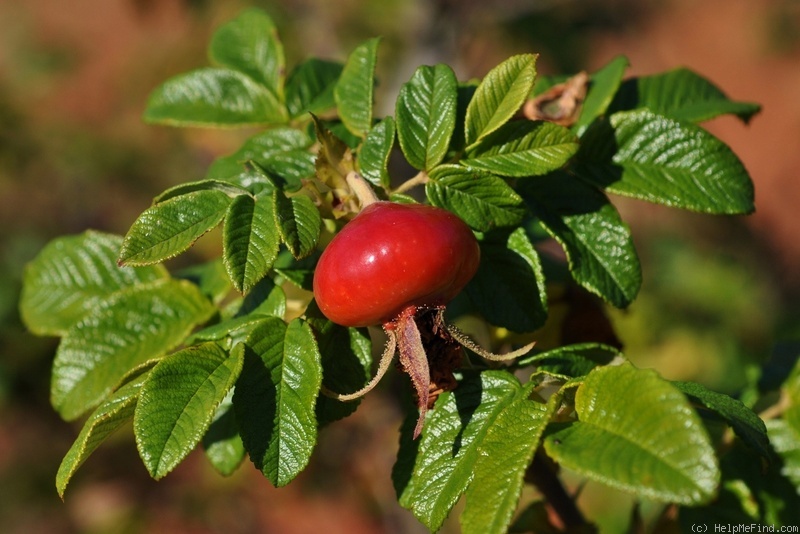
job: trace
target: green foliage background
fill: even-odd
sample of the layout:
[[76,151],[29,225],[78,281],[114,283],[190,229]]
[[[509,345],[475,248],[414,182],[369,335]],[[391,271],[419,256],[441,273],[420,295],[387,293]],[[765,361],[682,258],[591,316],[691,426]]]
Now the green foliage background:
[[[81,490],[62,504],[53,490],[52,474],[71,443],[69,426],[53,414],[47,397],[54,340],[35,338],[22,330],[16,310],[21,268],[51,237],[97,228],[123,234],[155,192],[204,173],[213,156],[230,152],[247,133],[180,131],[144,126],[139,118],[148,92],[168,76],[205,64],[205,45],[214,26],[243,7],[241,2],[182,2],[172,12],[148,1],[118,1],[110,12],[124,22],[116,38],[98,29],[100,37],[80,37],[93,13],[87,4],[73,12],[72,34],[34,3],[10,2],[0,8],[0,38],[4,51],[0,68],[0,383],[0,487],[14,489],[0,505],[0,522],[14,532],[147,532],[149,526],[172,519],[175,533],[200,528],[213,532],[245,532],[265,522],[297,529],[296,521],[313,521],[315,505],[323,522],[338,509],[342,531],[410,531],[421,527],[394,503],[394,491],[385,487],[397,445],[398,412],[390,395],[365,400],[373,405],[342,427],[320,435],[326,445],[297,486],[278,496],[247,470],[229,480],[218,480],[201,461],[190,462],[153,488],[130,442],[122,436],[81,469]],[[737,392],[754,366],[772,356],[796,358],[799,350],[786,345],[800,337],[797,315],[798,287],[774,254],[781,246],[769,248],[745,221],[671,212],[622,200],[619,207],[631,225],[646,275],[641,295],[628,312],[609,311],[629,357],[640,367],[654,367],[668,378],[698,381],[718,391]],[[649,4],[599,3],[592,14],[557,2],[552,8],[505,15],[482,23],[467,16],[473,5],[468,1],[455,17],[434,17],[416,2],[352,0],[333,12],[326,2],[259,3],[275,17],[293,64],[306,52],[338,59],[369,36],[384,35],[380,92],[395,95],[397,85],[411,76],[403,69],[435,50],[450,57],[435,58],[460,66],[459,76],[480,75],[510,53],[538,51],[555,72],[586,68],[609,59],[591,57],[592,42],[625,25],[641,28],[646,43],[648,23],[660,13]],[[599,511],[628,498],[589,483],[581,499]],[[438,47],[435,38],[456,31],[457,20],[469,25],[479,45]],[[98,47],[118,54],[110,74],[97,74],[104,61],[89,59]],[[217,255],[219,237],[201,239],[189,258]],[[628,520],[610,513],[603,523],[611,531]],[[269,498],[281,503],[282,513],[262,510]],[[179,504],[169,511],[160,500],[176,494]],[[396,20],[414,21],[418,35]],[[731,95],[740,99],[765,100],[757,95]],[[732,123],[719,126],[724,139],[726,128],[744,128]],[[777,44],[796,52],[790,39]],[[761,20],[768,24],[773,13],[766,11]],[[342,495],[341,484],[356,484]]]

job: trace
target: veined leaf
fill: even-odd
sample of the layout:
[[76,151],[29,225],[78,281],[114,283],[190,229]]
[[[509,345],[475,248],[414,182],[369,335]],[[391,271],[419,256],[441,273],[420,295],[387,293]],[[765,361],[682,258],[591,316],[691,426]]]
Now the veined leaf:
[[179,126],[224,127],[273,124],[287,122],[287,112],[285,107],[271,91],[248,76],[237,71],[220,68],[203,68],[171,78],[152,92],[148,100],[144,116],[145,122]]
[[322,60],[315,58],[311,58],[296,66],[289,75],[286,84],[286,102],[291,118],[297,118],[308,112],[318,114],[333,108],[336,104],[334,97],[334,88],[344,67],[341,63]]
[[191,247],[198,238],[218,225],[222,220],[232,200],[226,193],[212,188],[193,192],[166,200],[145,210],[136,220],[126,235],[119,254],[119,264],[142,265],[157,263],[178,255]]
[[[438,530],[454,505],[473,479],[475,466],[480,460],[481,446],[499,414],[517,399],[522,389],[515,376],[503,371],[486,371],[479,374],[466,375],[455,391],[442,394],[438,399],[434,409],[430,410],[415,459],[411,460],[415,446],[408,431],[401,436],[401,449],[393,477],[400,504],[409,510],[432,531]],[[413,473],[401,472],[404,459],[413,462]]]
[[629,112],[620,112],[611,116],[610,122],[595,123],[584,135],[577,157],[578,164],[576,170],[580,177],[613,193],[674,207],[715,214],[739,214],[753,212],[753,185],[745,167],[729,147],[698,126],[666,118],[645,110]]
[[134,267],[119,267],[116,260],[123,239],[119,236],[91,231],[79,235],[59,237],[48,243],[26,267],[20,301],[20,314],[27,328],[37,335],[64,335],[69,328],[98,306],[100,302],[121,289],[169,277],[163,266]]
[[134,416],[134,431],[139,454],[153,479],[160,479],[174,469],[198,444],[211,423],[216,410],[236,381],[243,366],[244,351],[241,345],[234,348],[230,356],[216,344],[211,342],[181,350],[164,358],[152,369],[141,389]]
[[773,419],[766,422],[770,442],[783,461],[782,474],[790,480],[796,487],[800,486],[800,407],[794,406],[788,409],[784,415],[783,419]]
[[317,427],[314,409],[322,378],[319,352],[311,328],[298,318],[287,325],[280,319],[268,318],[253,331],[246,342],[244,369],[235,389],[233,402],[243,441],[253,463],[276,486],[286,485],[306,466],[316,441]]
[[520,120],[505,124],[491,134],[486,136],[468,152],[469,157],[461,162],[464,165],[504,176],[517,177],[539,176],[562,167],[578,150],[577,138],[568,129],[550,122],[540,121],[524,121]]
[[629,65],[628,59],[623,56],[617,56],[591,76],[590,86],[583,103],[580,116],[572,129],[580,136],[586,128],[597,118],[605,114],[620,86],[626,69]]
[[119,291],[110,298],[101,302],[96,308],[68,330],[59,345],[54,362],[51,389],[51,403],[64,419],[72,420],[99,404],[113,389],[128,370],[148,360],[166,353],[180,343],[189,333],[194,326],[207,320],[215,309],[193,284],[184,281],[162,280]]
[[408,162],[414,167],[420,170],[430,170],[442,161],[446,153],[455,127],[457,96],[457,80],[451,68],[442,64],[434,66],[420,66],[410,80],[401,87],[396,104],[397,134],[401,148]]
[[390,117],[386,117],[369,131],[359,151],[357,163],[362,176],[374,185],[386,188],[390,187],[390,178],[388,170],[389,161],[395,138],[395,121]]
[[544,278],[540,259],[523,228],[518,228],[512,232],[498,232],[487,234],[480,243],[481,249],[481,262],[478,271],[466,288],[468,296],[489,323],[517,332],[531,332],[542,326],[547,318],[547,298],[544,285]]
[[693,122],[701,122],[725,114],[733,114],[746,123],[760,110],[760,105],[753,103],[730,100],[721,90],[707,79],[686,68],[680,68],[659,74],[634,78],[624,81],[612,105],[614,111],[647,108],[652,112],[675,119]]
[[559,172],[522,183],[518,190],[547,231],[563,246],[568,258],[570,271],[579,284],[619,308],[627,307],[638,294],[642,281],[641,268],[629,229],[613,205],[603,193],[566,173]]
[[56,476],[56,486],[59,496],[63,499],[66,488],[76,471],[86,460],[110,435],[130,421],[133,417],[141,386],[147,378],[147,373],[142,373],[136,378],[125,384],[116,391],[100,406],[92,413],[85,423],[80,433],[62,461]]
[[223,230],[223,257],[227,271],[235,288],[243,293],[248,293],[253,286],[265,276],[276,259],[280,242],[280,236],[275,220],[271,198],[263,198],[256,199],[247,195],[240,195],[234,199],[228,209]]
[[374,89],[375,82],[374,77],[379,38],[374,38],[366,41],[354,49],[348,58],[334,90],[334,95],[341,120],[350,132],[359,137],[363,138],[372,126]]
[[276,190],[273,194],[274,210],[275,219],[282,238],[293,256],[298,259],[309,255],[315,248],[319,237],[322,220],[319,211],[310,198],[302,194],[288,197],[281,191]]
[[473,479],[465,493],[466,501],[464,511],[460,517],[463,534],[505,533],[517,507],[527,469],[539,444],[542,433],[550,418],[547,405],[531,401],[521,395],[499,413],[488,429],[479,449],[479,458],[475,465]]
[[689,382],[672,382],[672,384],[684,393],[690,401],[698,403],[703,407],[720,417],[730,425],[736,435],[748,446],[767,460],[774,460],[774,452],[770,446],[765,423],[749,408],[739,401],[726,395],[712,391],[697,383]]
[[524,54],[511,57],[490,71],[477,88],[467,108],[465,124],[465,138],[468,149],[479,140],[498,129],[516,114],[532,90],[536,74],[535,64],[537,56],[533,54]]
[[548,454],[561,465],[596,481],[652,499],[691,505],[706,502],[715,494],[720,478],[718,462],[702,423],[681,392],[650,370],[640,370],[626,363],[618,366],[606,366],[593,370],[578,388],[575,397],[575,406],[579,421],[568,424],[546,436],[545,447]]
[[276,175],[287,182],[284,189],[294,190],[299,188],[301,180],[314,175],[315,165],[315,155],[308,150],[314,141],[304,132],[290,127],[276,127],[249,138],[235,153],[216,159],[208,170],[207,177],[234,183],[241,187],[246,185],[254,171],[246,168],[247,162],[254,161],[266,172]]
[[283,46],[278,36],[276,27],[270,17],[263,10],[251,8],[242,12],[238,17],[226,23],[215,31],[209,47],[209,56],[214,62],[245,74],[265,87],[274,97],[275,101],[282,103],[285,65]]
[[440,165],[431,172],[425,190],[428,198],[433,205],[446,208],[459,216],[471,227],[479,231],[487,231],[499,227],[513,226],[520,223],[526,212],[521,198],[503,179],[493,175],[456,165]]

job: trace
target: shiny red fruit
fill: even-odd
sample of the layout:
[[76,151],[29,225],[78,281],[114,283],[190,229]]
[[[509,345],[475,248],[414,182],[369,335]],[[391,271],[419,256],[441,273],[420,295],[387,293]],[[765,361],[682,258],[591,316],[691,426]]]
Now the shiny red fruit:
[[480,253],[476,239],[465,223],[449,211],[431,206],[385,202],[375,202],[365,208],[339,232],[323,252],[316,268],[313,285],[315,299],[322,312],[332,321],[341,325],[355,327],[385,324],[395,319],[409,306],[428,307],[443,306],[457,295],[474,275],[479,265]]

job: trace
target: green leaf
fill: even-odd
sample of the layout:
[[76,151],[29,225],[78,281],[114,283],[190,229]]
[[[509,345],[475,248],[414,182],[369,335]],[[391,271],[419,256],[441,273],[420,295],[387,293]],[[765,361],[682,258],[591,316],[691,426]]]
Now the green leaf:
[[754,412],[739,401],[723,394],[712,391],[699,384],[691,382],[672,382],[672,384],[685,394],[689,400],[702,406],[720,417],[730,425],[736,435],[748,446],[767,460],[774,460],[774,454],[770,446],[765,424]]
[[204,263],[195,264],[179,270],[173,274],[174,278],[190,281],[214,304],[219,304],[229,295],[231,288],[229,277],[225,269],[221,257]]
[[234,199],[228,209],[223,230],[223,257],[226,269],[235,288],[245,294],[260,280],[265,276],[277,257],[280,241],[280,236],[275,220],[271,198],[263,198],[256,199],[248,195],[240,195]]
[[442,394],[437,400],[435,407],[430,411],[419,443],[410,478],[405,479],[409,474],[400,472],[403,458],[412,455],[417,445],[412,441],[410,432],[404,432],[401,438],[401,450],[393,477],[400,504],[409,510],[432,531],[438,530],[453,507],[472,480],[476,463],[480,460],[481,448],[488,432],[501,412],[518,398],[522,389],[518,381],[511,374],[504,371],[486,371],[479,374],[468,374],[459,384],[455,391]]
[[544,443],[547,454],[564,467],[596,481],[655,500],[691,505],[707,502],[715,494],[720,478],[718,462],[702,423],[681,392],[650,370],[640,370],[625,362],[617,366],[605,366],[592,371],[577,390],[575,397],[575,408],[579,421],[566,424],[547,436]]
[[292,190],[299,189],[302,179],[313,176],[315,171],[315,156],[309,150],[314,141],[304,132],[290,127],[276,127],[249,138],[234,154],[216,159],[208,170],[207,177],[213,178],[246,187],[249,182],[258,181],[257,176],[253,176],[254,170],[246,168],[247,162],[254,161],[269,174],[277,175],[287,182],[285,188]]
[[487,321],[494,325],[504,327],[516,332],[531,332],[542,326],[547,318],[547,299],[544,284],[544,277],[540,260],[523,228],[519,228],[511,232],[499,232],[488,234],[481,240],[481,261],[478,271],[466,288],[469,298]]
[[100,406],[92,413],[85,423],[80,433],[60,464],[56,477],[56,486],[59,496],[63,499],[66,488],[76,471],[97,448],[112,434],[132,419],[141,387],[147,377],[147,373],[143,372],[136,378],[125,384],[116,391]]
[[308,256],[297,261],[289,252],[281,252],[273,267],[276,273],[280,274],[284,278],[299,288],[309,291],[313,291],[313,281],[314,271],[319,258],[319,253],[315,252]]
[[221,191],[212,189],[197,191],[169,199],[146,210],[137,218],[125,237],[119,255],[119,263],[130,265],[146,265],[160,262],[175,256],[190,248],[198,238],[218,225],[222,220],[232,200],[228,195]]
[[282,238],[293,256],[297,259],[303,258],[313,252],[319,238],[322,221],[320,214],[312,199],[302,194],[288,197],[282,192],[276,190],[273,194],[273,198],[275,219]]
[[770,442],[783,461],[781,473],[789,479],[796,487],[800,487],[800,408],[795,406],[787,409],[783,419],[773,419],[766,422]]
[[611,116],[610,122],[595,123],[584,135],[577,157],[578,163],[576,170],[580,177],[613,193],[674,207],[715,214],[740,214],[753,212],[753,185],[745,167],[729,147],[698,126],[670,119],[642,110],[617,113]]
[[208,319],[215,309],[193,284],[183,281],[163,280],[122,290],[105,300],[66,332],[56,352],[51,387],[51,403],[64,419],[72,420],[99,404],[112,390],[128,370],[147,360],[164,354],[179,344],[196,325]]
[[520,396],[496,416],[479,447],[479,456],[475,466],[473,478],[465,493],[466,501],[460,520],[463,534],[506,533],[516,509],[522,489],[526,471],[532,460],[544,429],[550,417],[546,405],[528,400]]
[[620,355],[619,349],[598,343],[582,343],[563,346],[521,359],[517,363],[518,367],[535,366],[539,370],[555,374],[576,378],[584,376],[596,367],[609,364],[616,357]]
[[291,118],[298,118],[308,112],[318,114],[333,108],[336,104],[334,97],[334,88],[344,67],[341,63],[322,60],[315,58],[311,58],[296,66],[289,75],[286,84],[286,103]]
[[385,188],[390,187],[390,177],[388,169],[389,161],[394,144],[395,136],[395,123],[392,117],[386,117],[369,131],[358,153],[358,164],[361,175],[373,184]]
[[262,85],[272,94],[277,102],[283,101],[283,90],[285,66],[283,46],[278,36],[276,27],[270,17],[261,10],[252,8],[244,11],[236,18],[217,29],[212,37],[209,49],[209,58],[218,64],[243,73]]
[[537,56],[533,54],[523,54],[511,57],[490,71],[477,88],[467,108],[465,124],[465,138],[468,149],[478,141],[499,128],[516,114],[532,90],[536,74],[535,64]]
[[314,409],[322,377],[319,352],[310,325],[296,319],[287,326],[281,319],[269,318],[253,331],[246,342],[245,363],[233,397],[234,407],[242,438],[251,460],[276,487],[285,486],[305,468],[316,442],[317,426]]
[[175,126],[192,127],[216,127],[249,126],[282,123],[288,119],[285,107],[270,90],[246,75],[233,70],[217,68],[203,68],[171,78],[152,92],[148,100],[144,116],[146,122]]
[[346,62],[340,77],[334,89],[334,95],[341,120],[350,132],[359,137],[363,138],[372,126],[374,89],[375,81],[374,76],[377,57],[379,38],[374,38],[364,42],[353,50]]
[[155,479],[160,479],[174,469],[198,444],[208,428],[217,409],[236,381],[242,369],[244,351],[234,348],[230,356],[215,343],[206,343],[198,346],[189,347],[164,358],[151,371],[141,389],[134,416],[134,430],[138,451],[151,476]]
[[211,179],[207,179],[198,181],[183,183],[170,188],[153,199],[153,206],[174,198],[199,191],[217,190],[232,198],[244,194],[249,194],[248,190],[235,184],[221,180]]
[[202,443],[206,456],[217,471],[224,476],[229,476],[235,472],[245,458],[246,454],[238,429],[233,408],[232,399],[233,390],[231,390],[218,408],[205,435],[203,436]]
[[25,268],[20,304],[20,314],[27,328],[37,335],[63,335],[73,325],[98,306],[100,302],[122,289],[168,277],[163,265],[137,268],[118,266],[116,260],[122,241],[120,236],[91,231],[78,235],[61,237],[49,242]]
[[628,59],[623,56],[617,56],[591,76],[590,86],[584,100],[579,118],[573,128],[580,136],[594,120],[606,113],[620,87],[624,73],[629,64]]
[[430,170],[442,161],[447,151],[455,127],[457,96],[457,81],[454,73],[449,66],[442,64],[434,66],[422,66],[417,69],[411,79],[401,87],[396,104],[397,132],[401,148],[408,162],[414,167],[420,170]]
[[277,317],[283,317],[286,312],[286,296],[281,286],[276,284],[272,278],[266,277],[259,281],[247,296],[243,300],[236,314],[238,316],[253,314]]
[[640,108],[646,108],[655,113],[675,119],[696,122],[705,121],[724,114],[733,114],[746,123],[761,109],[756,103],[732,101],[716,86],[705,78],[687,68],[679,68],[668,72],[629,79],[624,82],[611,107],[615,110],[628,110]]
[[518,190],[544,227],[563,247],[567,255],[571,274],[579,284],[619,308],[627,307],[638,294],[642,281],[641,268],[630,232],[614,206],[602,192],[566,173],[558,172],[520,184]]
[[516,121],[503,125],[491,134],[486,136],[468,152],[469,157],[461,162],[464,165],[504,176],[515,177],[538,176],[562,167],[578,150],[577,138],[568,129],[550,122],[540,121]]
[[522,199],[504,180],[496,176],[457,165],[440,165],[431,172],[425,190],[428,198],[432,204],[452,211],[465,221],[469,226],[479,231],[487,231],[499,227],[515,226],[521,222],[526,212]]

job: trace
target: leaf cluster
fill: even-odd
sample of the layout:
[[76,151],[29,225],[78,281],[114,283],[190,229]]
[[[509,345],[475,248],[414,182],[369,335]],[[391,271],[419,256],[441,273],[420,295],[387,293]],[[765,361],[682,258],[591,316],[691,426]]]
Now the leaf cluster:
[[[535,337],[549,317],[548,305],[562,287],[575,287],[621,309],[631,304],[640,289],[642,273],[630,231],[608,195],[618,195],[709,214],[746,214],[753,210],[753,185],[743,165],[731,149],[698,124],[723,113],[748,121],[759,106],[730,100],[708,80],[686,69],[625,80],[626,59],[619,56],[578,85],[577,110],[567,123],[525,116],[526,105],[565,106],[565,101],[541,99],[564,86],[565,79],[536,77],[536,54],[513,55],[477,81],[460,82],[448,65],[421,66],[400,89],[392,116],[374,117],[375,70],[380,40],[374,38],[358,46],[343,63],[313,58],[287,69],[282,44],[268,15],[252,8],[216,30],[209,47],[211,66],[175,76],[153,91],[143,118],[151,123],[185,127],[260,127],[235,153],[217,159],[202,179],[173,187],[155,198],[123,237],[93,231],[53,240],[27,268],[21,304],[22,316],[32,332],[61,337],[52,370],[52,406],[68,421],[85,417],[83,429],[61,463],[56,482],[61,496],[78,468],[109,435],[131,421],[140,456],[154,479],[165,476],[199,445],[220,474],[230,475],[246,457],[276,486],[286,485],[304,469],[317,443],[318,428],[351,414],[359,406],[319,395],[321,390],[355,392],[370,380],[372,360],[370,332],[333,324],[320,314],[309,294],[318,251],[360,208],[348,176],[361,175],[379,198],[400,202],[426,202],[454,212],[474,230],[481,247],[481,266],[451,313],[484,320],[497,344],[521,344]],[[800,424],[793,407],[768,429],[749,405],[691,383],[669,383],[654,372],[635,368],[610,344],[564,342],[501,367],[476,358],[457,376],[458,388],[439,397],[419,440],[412,440],[413,412],[401,431],[401,445],[393,478],[399,501],[431,530],[437,530],[460,498],[466,499],[461,521],[465,532],[502,532],[511,527],[524,484],[532,482],[549,498],[541,477],[556,477],[553,465],[644,498],[692,508],[732,492],[730,454],[748,455],[768,467],[785,460],[787,483],[798,483],[796,437]],[[171,274],[161,263],[189,249],[205,232],[222,225],[222,258]],[[418,174],[399,183],[390,162],[399,154]],[[565,263],[543,254],[541,245],[548,237],[563,248]],[[709,433],[710,421],[723,422],[730,430],[721,438]],[[515,528],[545,528],[523,522],[539,515],[522,513]],[[564,522],[583,520],[551,503]]]

